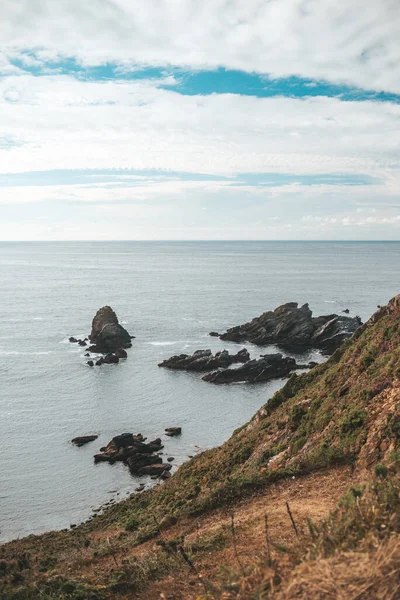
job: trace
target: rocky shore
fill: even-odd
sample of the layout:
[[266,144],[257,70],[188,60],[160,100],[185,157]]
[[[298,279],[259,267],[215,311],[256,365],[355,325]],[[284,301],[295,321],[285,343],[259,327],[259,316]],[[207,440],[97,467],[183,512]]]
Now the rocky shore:
[[[288,349],[311,348],[322,350],[325,354],[331,354],[363,324],[359,316],[351,317],[335,314],[313,317],[308,304],[299,307],[297,302],[291,302],[278,307],[273,311],[268,311],[246,323],[229,329],[225,333],[218,335],[222,341],[231,341],[239,343],[248,342],[258,345],[264,345],[275,344]],[[210,335],[217,336],[217,332],[211,332]]]

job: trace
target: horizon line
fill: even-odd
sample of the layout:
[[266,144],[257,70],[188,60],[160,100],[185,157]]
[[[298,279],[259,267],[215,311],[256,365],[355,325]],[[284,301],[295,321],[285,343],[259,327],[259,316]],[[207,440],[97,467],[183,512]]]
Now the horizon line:
[[301,242],[312,243],[400,243],[400,239],[330,239],[324,240],[302,239],[194,239],[190,240],[182,239],[114,239],[104,240],[98,239],[94,240],[80,239],[75,240],[71,239],[65,240],[0,240],[0,244],[33,243],[169,243],[258,243],[297,243]]

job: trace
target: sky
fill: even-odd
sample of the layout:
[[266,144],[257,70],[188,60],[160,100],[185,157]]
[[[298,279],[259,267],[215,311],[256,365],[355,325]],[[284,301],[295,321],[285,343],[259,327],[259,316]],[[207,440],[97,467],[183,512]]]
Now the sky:
[[400,240],[400,0],[107,0],[2,0],[0,7],[0,240],[307,240]]

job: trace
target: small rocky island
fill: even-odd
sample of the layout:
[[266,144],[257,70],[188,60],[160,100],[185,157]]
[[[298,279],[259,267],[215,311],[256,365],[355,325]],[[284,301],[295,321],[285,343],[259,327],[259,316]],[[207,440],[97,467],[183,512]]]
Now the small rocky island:
[[110,306],[105,306],[98,310],[92,322],[92,328],[89,340],[93,345],[89,347],[89,352],[104,353],[112,353],[120,349],[130,348],[132,345],[131,341],[133,338],[123,326],[119,323],[117,315]]
[[317,317],[313,317],[308,304],[298,307],[298,303],[290,302],[278,307],[273,311],[268,311],[246,323],[229,329],[221,335],[211,331],[210,335],[217,336],[222,340],[240,343],[250,342],[256,345],[264,345],[275,344],[288,349],[318,349],[327,354],[333,353],[344,341],[352,336],[355,331],[362,323],[361,318],[334,314]]
[[179,355],[175,355],[161,362],[158,366],[170,369],[177,370],[193,371],[197,372],[213,370],[219,368],[226,368],[232,364],[237,363],[245,363],[250,360],[248,349],[244,348],[235,354],[231,354],[226,350],[218,352],[213,356],[211,349],[203,350],[198,350],[191,355],[183,354]]
[[[107,462],[111,464],[120,461],[127,465],[131,473],[135,475],[148,475],[165,479],[169,478],[172,466],[170,462],[164,463],[160,455],[163,448],[161,437],[146,443],[146,438],[140,433],[135,435],[131,433],[124,433],[114,437],[106,447],[100,449],[100,453],[94,455],[94,463]],[[166,428],[166,435],[176,435],[178,431],[181,432],[181,427]]]
[[104,306],[98,310],[93,319],[91,332],[89,337],[83,340],[72,337],[68,338],[71,343],[77,343],[81,346],[86,347],[89,340],[92,345],[88,347],[88,357],[92,353],[105,355],[96,360],[96,363],[92,360],[86,361],[89,366],[118,363],[120,359],[127,359],[127,354],[126,349],[132,346],[131,340],[135,338],[119,323],[117,315],[110,306]]

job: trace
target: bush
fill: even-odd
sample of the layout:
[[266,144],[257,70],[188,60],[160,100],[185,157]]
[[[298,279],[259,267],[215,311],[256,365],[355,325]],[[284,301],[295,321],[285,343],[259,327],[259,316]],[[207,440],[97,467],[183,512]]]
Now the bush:
[[130,531],[136,531],[138,528],[140,524],[140,523],[137,517],[133,516],[130,516],[125,522],[125,530]]
[[367,414],[365,410],[359,407],[355,407],[348,410],[343,417],[340,422],[341,433],[350,433],[361,427],[365,422]]
[[377,477],[381,477],[383,478],[387,477],[388,473],[388,469],[385,465],[379,464],[378,463],[375,467],[375,474]]

